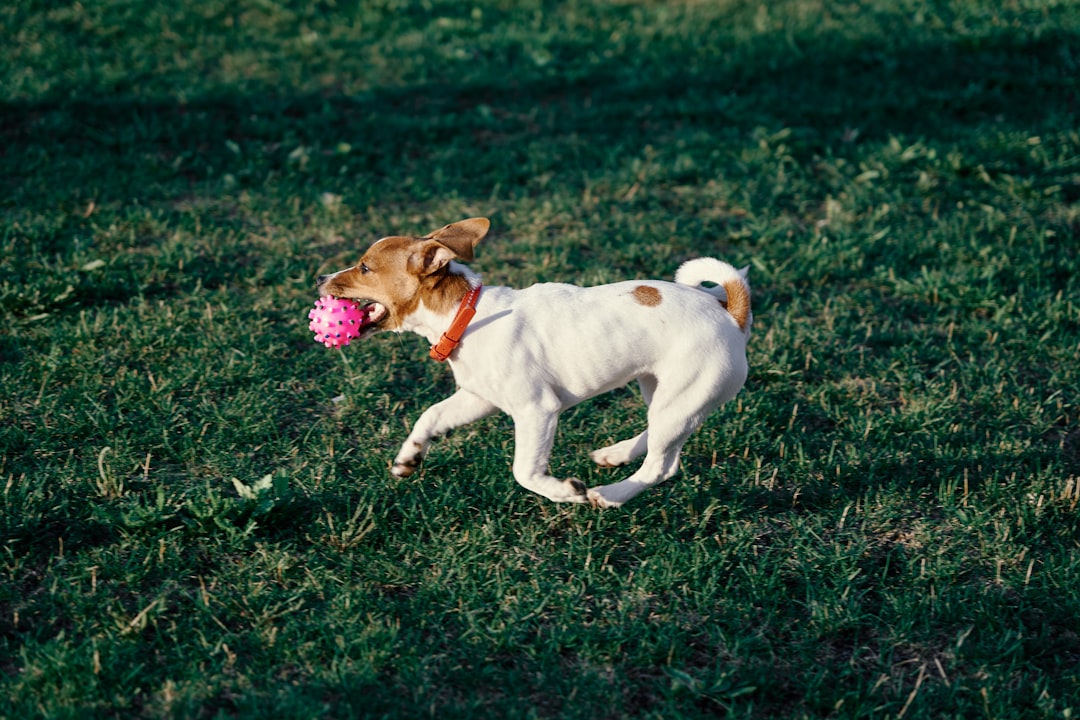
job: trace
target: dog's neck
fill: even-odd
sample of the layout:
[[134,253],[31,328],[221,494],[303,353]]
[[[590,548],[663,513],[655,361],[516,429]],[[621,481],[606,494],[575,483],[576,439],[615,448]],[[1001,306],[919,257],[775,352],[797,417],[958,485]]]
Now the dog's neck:
[[[403,319],[398,331],[409,331],[417,333],[433,344],[437,342],[453,321],[462,299],[473,288],[481,284],[481,276],[466,266],[455,262],[451,262],[445,277],[438,278],[432,288],[421,287],[419,302],[413,312]],[[443,289],[446,283],[451,290]],[[440,292],[435,292],[436,287]]]

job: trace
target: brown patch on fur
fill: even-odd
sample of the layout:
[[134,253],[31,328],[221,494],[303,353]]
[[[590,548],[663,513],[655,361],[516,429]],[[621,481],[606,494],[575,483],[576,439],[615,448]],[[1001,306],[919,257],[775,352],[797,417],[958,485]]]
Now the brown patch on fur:
[[732,316],[742,331],[746,329],[751,307],[749,291],[747,285],[741,281],[733,281],[722,284],[727,295],[727,302],[722,304]]
[[423,301],[424,305],[436,312],[444,314],[456,311],[466,293],[472,288],[464,276],[449,273],[446,268],[436,273],[422,279],[422,288],[417,297]]
[[636,301],[643,306],[654,307],[660,304],[662,300],[661,292],[656,288],[650,286],[642,285],[635,288],[632,293]]

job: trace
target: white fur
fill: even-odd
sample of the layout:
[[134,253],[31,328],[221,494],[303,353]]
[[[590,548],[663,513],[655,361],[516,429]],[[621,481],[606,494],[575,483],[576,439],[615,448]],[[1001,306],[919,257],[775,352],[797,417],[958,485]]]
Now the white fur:
[[[713,410],[734,397],[747,379],[746,345],[750,330],[749,317],[743,330],[718,300],[727,298],[721,283],[746,283],[746,273],[718,260],[707,258],[685,262],[676,275],[677,282],[631,281],[586,288],[549,282],[520,290],[503,287],[484,287],[475,316],[450,362],[459,389],[450,397],[424,411],[396,456],[392,472],[403,477],[412,474],[434,438],[452,429],[502,410],[513,418],[515,430],[514,478],[524,487],[556,502],[588,502],[601,507],[617,507],[676,473],[683,444]],[[553,478],[548,467],[559,413],[584,400],[626,384],[636,379],[648,408],[648,427],[643,433],[592,452],[589,457],[602,466],[617,466],[645,455],[641,468],[618,482],[585,490],[580,480]],[[423,304],[399,329],[416,331],[434,344],[452,320],[453,313],[439,314]],[[659,292],[660,302],[650,307],[633,294],[643,286]],[[476,282],[479,276],[455,262],[450,270]],[[696,287],[703,282],[718,283],[716,288]]]

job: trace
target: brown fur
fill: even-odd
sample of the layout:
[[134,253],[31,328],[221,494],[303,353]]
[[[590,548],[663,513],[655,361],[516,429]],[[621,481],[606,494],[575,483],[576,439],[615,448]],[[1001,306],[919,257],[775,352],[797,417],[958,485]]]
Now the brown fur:
[[644,285],[635,288],[633,292],[633,296],[638,303],[647,307],[654,307],[660,304],[662,300],[662,293],[656,288]]
[[750,312],[751,308],[750,297],[745,284],[737,282],[732,282],[723,284],[724,289],[727,294],[727,303],[722,303],[735,320],[741,330],[745,330]]
[[467,262],[473,259],[473,248],[477,238],[483,237],[488,231],[490,226],[490,221],[485,217],[472,218],[448,225],[429,234],[426,238],[436,240],[456,253],[459,259]]
[[[438,246],[446,244],[440,240],[394,236],[385,238],[371,247],[354,267],[336,275],[321,288],[321,292],[337,297],[378,302],[388,309],[389,315],[381,324],[384,330],[393,330],[399,327],[403,319],[414,313],[423,297],[424,304],[436,312],[448,312],[458,305],[469,288],[468,281],[460,275],[450,274],[448,266],[444,266],[433,272],[427,272]],[[465,252],[461,247],[450,247],[457,253]]]

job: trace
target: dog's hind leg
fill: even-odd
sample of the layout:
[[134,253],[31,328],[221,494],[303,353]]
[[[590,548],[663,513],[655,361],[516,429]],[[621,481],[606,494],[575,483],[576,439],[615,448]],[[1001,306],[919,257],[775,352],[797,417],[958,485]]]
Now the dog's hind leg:
[[719,402],[710,391],[713,386],[711,382],[694,382],[672,391],[661,386],[655,394],[648,413],[649,427],[646,437],[647,453],[640,468],[624,480],[588,490],[588,502],[597,507],[619,507],[643,491],[668,479],[678,471],[681,450],[687,439],[702,423]]
[[589,455],[593,462],[602,467],[616,467],[627,463],[645,453],[647,449],[648,431],[646,430],[636,436],[590,452]]
[[[648,435],[648,429],[636,436],[593,451],[589,453],[590,458],[598,465],[605,467],[613,467],[625,464],[641,456],[647,451]],[[656,380],[652,375],[639,378],[638,383],[642,396],[647,407],[651,405],[656,386]]]
[[558,411],[546,412],[533,408],[526,413],[520,413],[513,416],[515,431],[515,448],[513,471],[515,480],[525,488],[555,502],[567,502],[586,503],[586,489],[583,483],[576,478],[560,479],[550,475],[548,464],[554,440]]
[[453,429],[490,415],[497,411],[496,407],[486,400],[468,391],[459,389],[456,393],[444,400],[428,408],[417,420],[394,460],[391,473],[398,477],[407,477],[413,474],[423,459],[432,440]]

